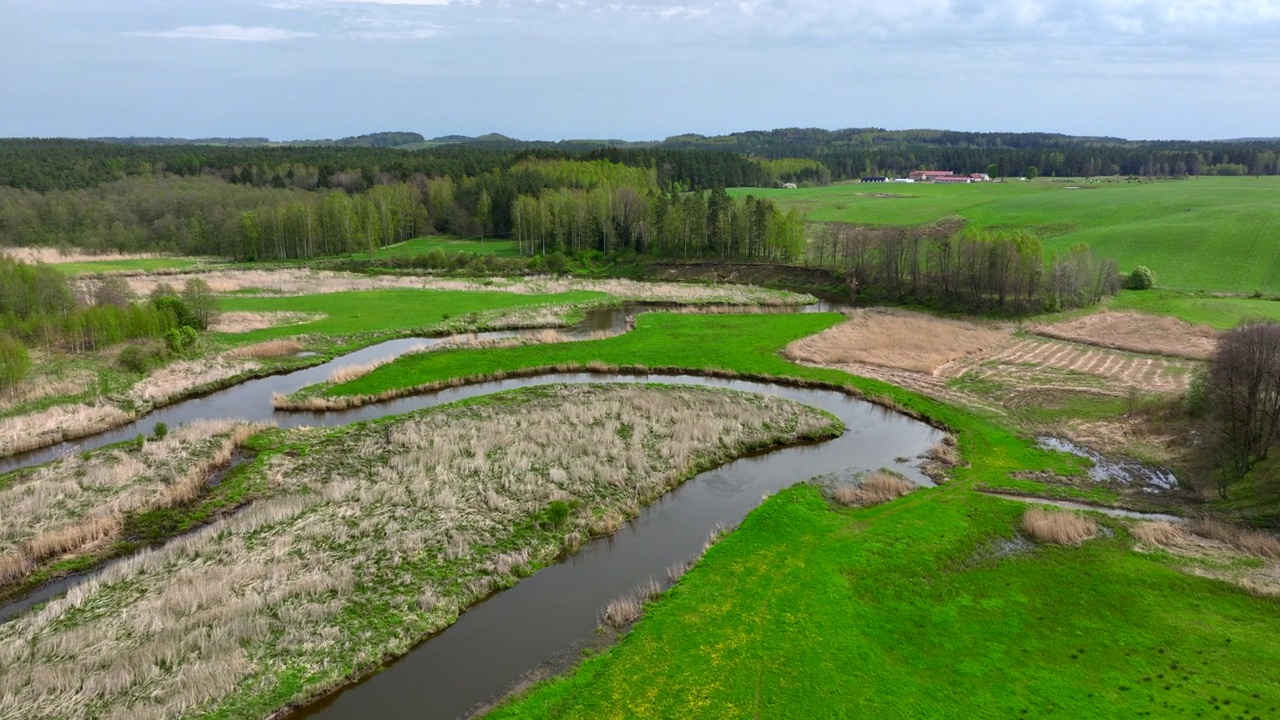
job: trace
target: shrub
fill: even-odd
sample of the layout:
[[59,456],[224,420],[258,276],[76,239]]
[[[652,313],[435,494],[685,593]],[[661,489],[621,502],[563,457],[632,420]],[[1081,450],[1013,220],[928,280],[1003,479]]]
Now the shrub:
[[1138,266],[1129,274],[1127,285],[1129,289],[1138,290],[1144,290],[1154,288],[1156,280],[1155,275],[1150,269],[1145,266]]
[[26,376],[31,366],[30,358],[26,348],[18,341],[7,335],[0,335],[0,391],[7,391],[19,384]]
[[120,352],[116,362],[121,368],[136,373],[145,374],[151,369],[154,359],[152,353],[140,345],[130,345]]
[[167,424],[163,422],[157,422],[154,427],[153,431],[153,435],[156,440],[162,440],[167,436],[168,432]]
[[1210,408],[1209,386],[1207,372],[1201,369],[1194,373],[1190,381],[1188,389],[1184,397],[1184,409],[1189,418],[1198,419],[1206,416]]

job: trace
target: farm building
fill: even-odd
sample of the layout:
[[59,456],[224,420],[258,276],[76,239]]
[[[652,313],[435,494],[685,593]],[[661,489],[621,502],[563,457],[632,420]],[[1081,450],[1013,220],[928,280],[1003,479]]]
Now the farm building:
[[968,184],[974,182],[974,180],[967,176],[948,175],[933,178],[932,182],[939,184]]
[[798,189],[798,184],[789,182],[782,185],[783,189]]
[[888,178],[883,176],[869,176],[861,178],[861,182],[866,183],[879,183],[888,182]]
[[951,171],[940,171],[918,170],[910,173],[908,177],[914,181],[918,181],[929,182],[941,177],[951,177],[955,174]]
[[990,176],[985,173],[970,173],[969,178],[975,182],[990,182],[991,180]]

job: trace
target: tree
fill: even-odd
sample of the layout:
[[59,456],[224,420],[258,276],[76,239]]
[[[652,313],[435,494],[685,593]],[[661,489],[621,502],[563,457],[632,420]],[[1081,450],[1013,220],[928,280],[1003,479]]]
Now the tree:
[[1033,180],[1039,177],[1040,173],[1039,169],[1035,166],[1029,166],[1026,170],[1025,174],[1028,179]]
[[1247,321],[1222,336],[1208,370],[1206,392],[1215,435],[1215,444],[1222,470],[1219,492],[1225,498],[1228,484],[1241,477],[1257,462],[1265,459],[1280,427],[1280,325],[1270,321]]
[[0,391],[9,392],[19,384],[26,376],[31,366],[30,357],[25,347],[19,342],[8,335],[0,335]]
[[180,325],[189,325],[201,330],[207,330],[216,321],[218,314],[216,297],[207,283],[199,278],[190,278],[184,286],[181,298],[189,311],[193,323],[180,323]]

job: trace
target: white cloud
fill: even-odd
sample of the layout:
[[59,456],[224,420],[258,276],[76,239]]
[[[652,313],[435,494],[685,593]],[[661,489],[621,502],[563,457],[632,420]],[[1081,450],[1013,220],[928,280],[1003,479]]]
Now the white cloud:
[[289,30],[280,28],[259,26],[242,26],[229,24],[198,26],[183,26],[163,31],[144,31],[125,33],[132,36],[173,39],[190,39],[247,42],[275,42],[301,38],[315,37],[315,33]]

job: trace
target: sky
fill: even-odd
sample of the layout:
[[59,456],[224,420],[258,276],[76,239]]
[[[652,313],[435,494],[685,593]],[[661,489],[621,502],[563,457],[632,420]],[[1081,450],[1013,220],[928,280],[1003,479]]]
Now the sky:
[[712,134],[782,127],[933,128],[976,131],[1039,131],[1149,139],[1202,139],[1280,135],[1280,0],[129,0],[0,0],[0,136],[80,137],[115,136],[330,138],[388,130],[416,131],[428,136],[497,132],[524,139],[615,138],[644,141],[689,132]]

